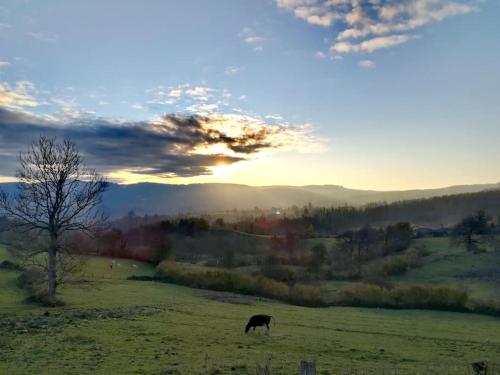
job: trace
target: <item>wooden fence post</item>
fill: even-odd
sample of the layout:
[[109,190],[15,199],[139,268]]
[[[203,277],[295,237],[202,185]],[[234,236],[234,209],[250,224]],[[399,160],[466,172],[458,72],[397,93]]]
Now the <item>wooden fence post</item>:
[[264,365],[266,366],[261,366],[261,365],[257,363],[256,366],[256,375],[271,375],[271,366],[272,356],[269,356],[266,364]]
[[314,361],[311,362],[303,360],[300,363],[300,375],[316,375],[316,365]]

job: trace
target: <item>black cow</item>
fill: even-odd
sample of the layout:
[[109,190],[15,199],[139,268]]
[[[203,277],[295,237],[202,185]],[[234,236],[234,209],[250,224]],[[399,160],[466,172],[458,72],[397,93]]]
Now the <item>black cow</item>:
[[484,362],[476,362],[472,364],[472,368],[475,374],[479,375],[486,374],[484,375],[488,374],[488,367],[486,363]]
[[272,316],[266,315],[255,315],[250,318],[250,319],[247,324],[245,329],[245,333],[249,333],[248,332],[252,326],[254,331],[257,326],[266,326],[268,331],[270,330],[269,324],[271,320]]

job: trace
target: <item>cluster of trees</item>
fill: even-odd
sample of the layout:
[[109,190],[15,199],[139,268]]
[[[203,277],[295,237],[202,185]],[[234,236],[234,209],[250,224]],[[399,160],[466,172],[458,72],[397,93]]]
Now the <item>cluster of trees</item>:
[[464,217],[478,211],[483,210],[490,215],[494,215],[500,212],[500,190],[493,190],[477,193],[463,194],[399,202],[388,204],[372,204],[360,208],[348,207],[326,208],[314,208],[307,217],[303,218],[308,224],[312,224],[318,232],[339,233],[346,229],[357,228],[367,225],[379,226],[402,221],[408,221],[418,226],[445,227],[452,226]]
[[336,261],[332,263],[337,272],[343,271],[350,276],[360,276],[361,272],[361,265],[367,261],[399,252],[408,248],[413,237],[413,229],[411,224],[407,222],[402,222],[382,228],[375,228],[368,225],[356,230],[349,230],[344,232],[338,236],[339,241],[338,245],[334,248],[333,257]]
[[256,234],[283,234],[290,232],[304,234],[311,232],[322,235],[327,234],[340,234],[349,229],[360,228],[368,225],[377,226],[383,226],[397,222],[408,221],[418,226],[441,227],[450,227],[470,213],[485,210],[486,214],[494,215],[500,212],[500,189],[481,192],[446,196],[397,202],[389,204],[383,202],[370,204],[362,207],[343,206],[339,207],[315,207],[311,205],[290,211],[284,210],[291,214],[278,217],[271,215],[266,215],[244,218],[230,225],[235,229]]
[[360,278],[362,265],[376,258],[383,258],[394,254],[398,254],[409,247],[414,236],[413,228],[409,222],[401,222],[381,228],[366,226],[359,229],[346,231],[337,236],[329,248],[322,242],[318,242],[309,248],[304,238],[289,234],[279,237],[275,236],[271,237],[271,245],[269,255],[264,258],[261,265],[261,271],[265,276],[270,277],[279,281],[292,282],[315,279],[334,278]]
[[87,236],[83,233],[74,233],[70,239],[73,249],[80,254],[90,254],[133,259],[141,261],[157,263],[165,259],[173,257],[173,242],[180,237],[196,237],[201,235],[209,230],[209,224],[204,218],[183,218],[176,220],[162,220],[160,221],[128,228],[124,230],[117,228],[113,228],[106,230],[100,232],[91,237]]
[[496,250],[498,247],[497,235],[500,234],[500,225],[496,225],[491,218],[483,211],[479,211],[475,214],[464,218],[452,228],[450,239],[453,246],[464,246],[468,252],[479,253],[488,245],[492,245]]

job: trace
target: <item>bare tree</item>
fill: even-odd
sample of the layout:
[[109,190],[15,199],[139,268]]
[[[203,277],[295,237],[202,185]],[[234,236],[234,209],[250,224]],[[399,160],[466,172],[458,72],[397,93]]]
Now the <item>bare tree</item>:
[[48,245],[37,251],[47,253],[48,299],[51,304],[55,302],[57,283],[58,262],[58,254],[63,248],[63,236],[70,231],[82,231],[88,233],[92,233],[104,223],[105,217],[97,210],[101,197],[107,186],[107,182],[92,169],[86,168],[75,144],[68,140],[57,142],[56,138],[48,138],[42,136],[31,144],[27,151],[19,155],[19,166],[16,176],[19,182],[17,193],[12,196],[0,191],[0,208],[15,225],[18,230],[46,236],[48,240]]

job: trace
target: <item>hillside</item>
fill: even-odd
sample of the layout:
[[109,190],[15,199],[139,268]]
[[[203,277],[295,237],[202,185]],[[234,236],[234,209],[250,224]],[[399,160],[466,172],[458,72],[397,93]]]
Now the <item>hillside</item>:
[[[346,205],[361,206],[369,203],[384,202],[390,203],[398,201],[477,192],[496,189],[500,188],[500,184],[468,185],[434,189],[399,191],[378,191],[350,189],[341,186],[329,185],[289,186],[266,186],[258,187],[234,184],[201,184],[179,185],[144,183],[125,185],[111,183],[108,190],[103,197],[103,204],[108,214],[112,216],[121,216],[132,210],[139,214],[157,214],[202,213],[238,209],[268,208],[277,207],[303,206],[310,203],[316,206],[337,206]],[[10,192],[15,191],[15,184],[11,183],[0,184],[0,188]]]
[[415,240],[415,244],[423,244],[429,252],[429,256],[423,258],[419,267],[410,270],[402,276],[393,277],[393,283],[410,284],[451,285],[463,288],[468,292],[470,297],[474,298],[483,299],[500,300],[500,253],[496,251],[483,252],[479,254],[473,254],[460,247],[456,248],[451,246],[448,238],[425,238],[427,239]]
[[347,207],[320,207],[311,211],[308,218],[298,220],[307,220],[307,223],[313,224],[316,230],[325,234],[338,233],[348,229],[357,228],[368,225],[373,226],[382,226],[398,222],[409,222],[418,227],[431,227],[435,228],[450,227],[454,225],[465,217],[482,210],[496,222],[500,213],[500,190],[490,190],[473,193],[459,194],[428,198],[394,202],[389,204],[373,204],[359,208]]

